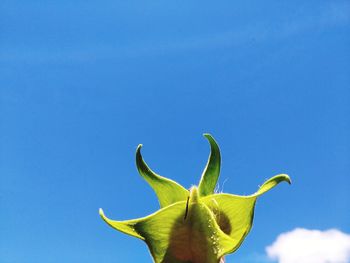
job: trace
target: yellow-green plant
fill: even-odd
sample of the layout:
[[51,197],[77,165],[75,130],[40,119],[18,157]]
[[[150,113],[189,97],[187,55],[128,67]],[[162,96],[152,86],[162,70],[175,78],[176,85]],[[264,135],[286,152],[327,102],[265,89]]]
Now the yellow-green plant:
[[138,146],[136,153],[136,162],[139,173],[150,185],[154,190],[159,200],[161,208],[156,212],[146,217],[124,221],[116,221],[108,219],[100,208],[100,215],[106,223],[115,229],[145,241],[148,246],[155,263],[215,263],[222,262],[224,256],[237,250],[251,229],[257,197],[268,191],[282,181],[291,182],[289,176],[285,174],[276,175],[265,182],[254,194],[247,196],[241,196],[222,193],[214,193],[220,171],[221,156],[219,148],[213,137],[209,134],[204,134],[210,143],[211,151],[207,164],[204,170],[198,187],[194,186],[187,190],[176,182],[161,176],[153,172],[144,161],[141,154],[141,145]]

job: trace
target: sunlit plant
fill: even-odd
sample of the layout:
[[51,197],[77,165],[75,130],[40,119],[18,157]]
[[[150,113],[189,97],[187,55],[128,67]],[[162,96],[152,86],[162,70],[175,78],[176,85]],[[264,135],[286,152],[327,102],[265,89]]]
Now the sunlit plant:
[[237,250],[251,229],[257,197],[268,191],[278,184],[283,181],[291,183],[289,176],[285,174],[276,175],[263,183],[256,193],[248,196],[241,196],[215,192],[220,170],[221,157],[219,148],[213,137],[209,134],[204,134],[210,144],[211,150],[208,161],[198,186],[194,186],[187,190],[176,182],[161,176],[152,171],[143,160],[141,153],[142,144],[138,146],[136,153],[136,165],[141,176],[148,182],[155,192],[159,200],[160,210],[148,216],[134,220],[118,221],[111,220],[105,216],[101,208],[99,212],[104,221],[113,228],[129,235],[139,238],[147,244],[155,263],[216,263],[224,261],[224,256]]

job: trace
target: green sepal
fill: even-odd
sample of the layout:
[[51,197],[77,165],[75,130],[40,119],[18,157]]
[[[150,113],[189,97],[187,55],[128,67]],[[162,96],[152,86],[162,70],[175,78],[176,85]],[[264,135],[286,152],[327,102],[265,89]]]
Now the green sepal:
[[221,159],[220,150],[218,145],[214,139],[210,134],[207,133],[203,135],[208,139],[210,146],[210,154],[205,168],[202,174],[200,182],[198,188],[200,197],[201,196],[205,196],[213,194],[219,177],[220,171]]
[[99,213],[102,219],[109,225],[113,228],[119,231],[124,233],[138,238],[142,240],[144,240],[144,236],[143,238],[140,234],[138,234],[135,228],[135,224],[137,221],[138,220],[134,220],[118,221],[112,220],[105,216],[105,215],[102,209],[100,207],[99,212]]
[[286,174],[279,174],[265,181],[259,188],[257,192],[252,195],[255,196],[259,196],[268,191],[274,187],[281,182],[286,182],[291,185],[291,181],[290,177]]
[[242,196],[227,194],[216,194],[205,197],[201,199],[213,212],[217,222],[223,232],[231,237],[234,242],[234,249],[228,253],[233,252],[239,248],[247,234],[250,232],[253,222],[256,199],[261,195],[274,187],[281,182],[285,181],[291,183],[289,176],[284,174],[280,174],[269,179],[261,186],[257,192],[249,196]]
[[[220,228],[215,219],[213,212],[202,202],[197,198],[191,198],[188,203],[184,201],[178,202],[160,210],[155,213],[143,218],[125,221],[116,221],[108,219],[104,214],[100,212],[103,219],[112,227],[127,234],[137,237],[145,241],[149,248],[155,263],[218,263],[223,255],[234,249],[232,238],[225,234]],[[186,213],[186,207],[188,204],[188,210]]]
[[167,178],[161,176],[152,171],[145,162],[141,154],[141,149],[142,145],[141,144],[137,147],[136,156],[136,162],[137,168],[140,174],[149,184],[155,192],[158,198],[161,208],[168,206],[176,202],[181,201],[185,201],[189,195],[189,192],[183,187],[179,184],[174,181]]

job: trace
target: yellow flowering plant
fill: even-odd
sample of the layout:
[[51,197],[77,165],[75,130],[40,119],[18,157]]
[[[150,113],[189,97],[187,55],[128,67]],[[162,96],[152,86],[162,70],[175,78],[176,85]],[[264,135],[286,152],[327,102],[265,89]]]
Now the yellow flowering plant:
[[285,181],[291,183],[289,176],[285,174],[279,174],[265,181],[254,194],[247,196],[242,196],[223,193],[214,193],[220,172],[221,158],[219,147],[213,137],[209,134],[203,134],[209,141],[211,150],[207,164],[202,175],[198,186],[193,186],[188,190],[174,181],[159,175],[152,171],[145,162],[141,154],[141,145],[137,146],[136,157],[136,163],[139,173],[150,185],[157,195],[160,205],[160,209],[151,215],[137,219],[122,221],[117,221],[107,218],[101,208],[99,212],[103,220],[114,229],[143,240],[147,245],[155,263],[215,263],[224,262],[224,256],[237,250],[240,246],[251,229],[253,221],[255,204],[258,197],[271,189],[281,182]]

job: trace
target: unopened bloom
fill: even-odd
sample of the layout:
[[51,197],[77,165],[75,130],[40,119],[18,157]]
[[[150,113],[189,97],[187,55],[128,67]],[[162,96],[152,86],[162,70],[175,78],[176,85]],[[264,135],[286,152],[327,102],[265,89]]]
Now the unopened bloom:
[[186,189],[174,181],[158,175],[151,170],[144,161],[141,155],[141,145],[138,146],[136,153],[136,162],[139,173],[150,185],[154,190],[159,200],[161,208],[156,212],[146,217],[124,221],[116,221],[108,219],[100,208],[100,214],[104,221],[115,229],[145,241],[148,246],[155,263],[219,263],[225,255],[232,253],[237,250],[252,227],[255,203],[258,197],[283,181],[291,183],[289,176],[285,174],[276,175],[265,182],[254,194],[247,196],[241,196],[222,193],[215,193],[215,189],[219,175],[221,159],[219,147],[211,135],[205,134],[210,144],[211,150],[208,162],[203,172],[199,185]]

